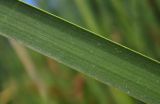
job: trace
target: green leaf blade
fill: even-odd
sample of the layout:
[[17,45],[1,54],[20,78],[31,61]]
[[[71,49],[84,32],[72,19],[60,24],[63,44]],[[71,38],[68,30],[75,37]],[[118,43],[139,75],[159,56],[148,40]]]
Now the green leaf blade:
[[81,28],[63,20],[55,16],[34,8],[18,1],[12,0],[0,0],[0,34],[15,40],[19,41],[25,45],[47,56],[51,57],[64,64],[96,79],[106,84],[111,85],[120,89],[132,96],[143,101],[148,103],[159,104],[160,102],[160,63],[141,55],[115,43],[111,41],[101,37]]

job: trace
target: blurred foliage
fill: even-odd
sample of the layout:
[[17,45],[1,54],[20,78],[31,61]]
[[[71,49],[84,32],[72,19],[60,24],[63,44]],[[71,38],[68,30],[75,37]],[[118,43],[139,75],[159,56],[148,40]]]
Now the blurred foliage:
[[[76,72],[65,66],[47,57],[41,55],[33,51],[13,42],[9,41],[2,37],[0,37],[0,104],[142,104],[144,103],[130,97],[122,92],[116,89],[105,85],[93,79],[91,79],[80,73]],[[43,9],[61,17],[69,21],[79,25],[96,33],[104,36],[110,39],[126,46],[142,53],[155,59],[160,60],[160,0],[34,0],[34,4],[35,5]],[[31,73],[35,76],[32,76],[29,71],[31,67]],[[33,3],[31,0],[26,1],[30,3]],[[20,56],[21,53],[25,56]]]

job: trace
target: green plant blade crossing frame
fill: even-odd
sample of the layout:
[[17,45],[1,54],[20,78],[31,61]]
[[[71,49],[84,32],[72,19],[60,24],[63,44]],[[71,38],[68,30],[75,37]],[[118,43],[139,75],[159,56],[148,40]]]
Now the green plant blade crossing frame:
[[14,39],[35,50],[47,56],[51,57],[64,64],[76,70],[92,77],[106,84],[108,84],[118,88],[132,96],[145,102],[153,104],[160,104],[160,63],[157,61],[148,58],[144,56],[104,38],[96,35],[86,30],[72,24],[55,16],[25,4],[16,0],[0,0],[0,34],[9,38]]

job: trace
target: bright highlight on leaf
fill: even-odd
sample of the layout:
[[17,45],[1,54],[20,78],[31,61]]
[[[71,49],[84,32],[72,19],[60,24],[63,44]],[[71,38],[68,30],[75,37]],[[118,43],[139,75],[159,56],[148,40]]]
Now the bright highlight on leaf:
[[14,39],[33,49],[34,50],[52,58],[76,70],[94,78],[104,83],[118,88],[130,95],[147,103],[156,104],[160,104],[160,64],[159,62],[144,56],[125,47],[119,45],[111,41],[86,30],[68,22],[55,16],[38,9],[32,7],[16,0],[0,0],[0,34],[6,37]]

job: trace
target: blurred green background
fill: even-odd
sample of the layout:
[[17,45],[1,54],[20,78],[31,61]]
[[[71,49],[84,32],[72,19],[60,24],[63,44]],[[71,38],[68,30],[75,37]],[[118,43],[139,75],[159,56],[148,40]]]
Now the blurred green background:
[[[143,102],[139,101],[112,87],[103,84],[82,74],[75,71],[51,59],[29,49],[19,44],[12,40],[7,40],[6,38],[0,37],[0,104],[144,104]],[[73,23],[81,26],[103,36],[128,47],[144,54],[157,60],[160,60],[160,0],[25,0],[23,1],[38,7],[61,17]]]

